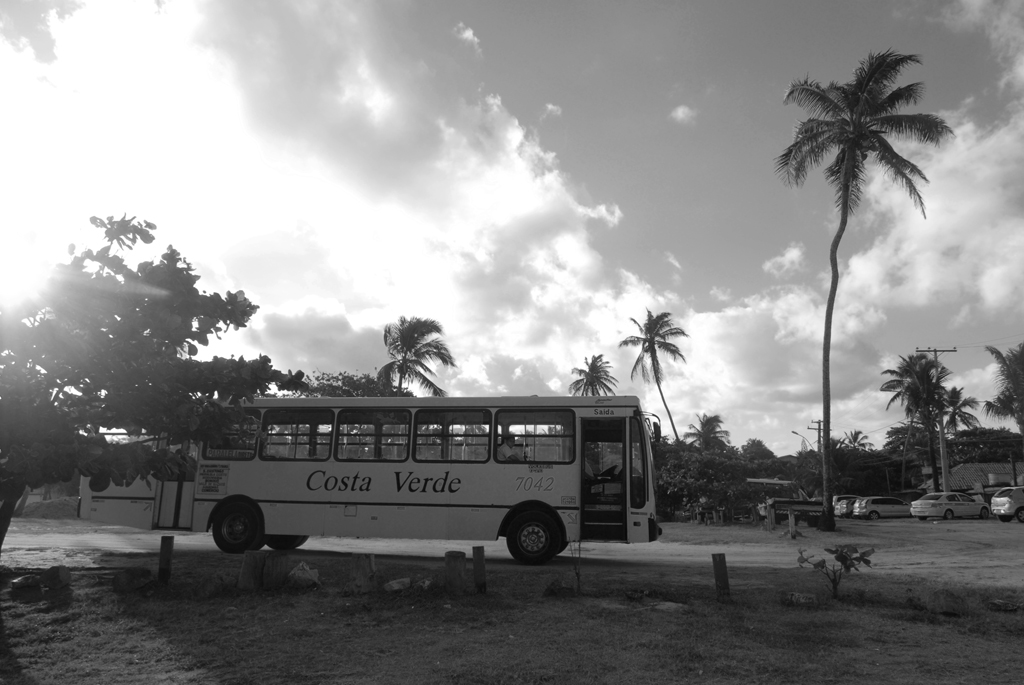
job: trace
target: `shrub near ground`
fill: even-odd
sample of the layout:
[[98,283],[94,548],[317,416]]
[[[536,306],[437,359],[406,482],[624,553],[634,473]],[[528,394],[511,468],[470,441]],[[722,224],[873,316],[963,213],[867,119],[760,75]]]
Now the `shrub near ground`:
[[[350,576],[352,559],[337,555],[316,560],[324,586],[319,590],[244,593],[228,588],[204,599],[200,589],[209,578],[238,575],[238,556],[177,554],[170,585],[128,595],[112,593],[109,570],[77,570],[71,587],[60,591],[12,592],[6,575],[0,595],[0,682],[21,685],[53,683],[216,683],[221,685],[287,683],[651,683],[705,682],[709,683],[876,682],[975,682],[979,677],[1015,683],[1019,669],[1017,650],[1024,633],[1024,616],[985,609],[988,598],[1024,601],[1020,594],[1000,589],[927,583],[911,576],[861,573],[844,580],[842,601],[828,602],[822,580],[807,569],[791,568],[738,569],[731,603],[718,603],[711,574],[700,582],[665,567],[606,569],[582,560],[582,596],[545,597],[550,584],[575,585],[570,567],[528,569],[512,566],[488,568],[488,594],[450,597],[437,584],[430,590],[352,597],[342,591]],[[378,561],[379,582],[401,577],[440,579],[441,567]],[[964,614],[955,618],[935,613],[926,608],[934,591],[950,592],[961,600]],[[778,599],[782,590],[819,595],[825,603],[815,608],[783,607]],[[765,536],[745,527],[710,528],[697,534],[762,542]],[[139,555],[138,564],[156,568],[154,555]],[[671,538],[688,532],[671,528]]]

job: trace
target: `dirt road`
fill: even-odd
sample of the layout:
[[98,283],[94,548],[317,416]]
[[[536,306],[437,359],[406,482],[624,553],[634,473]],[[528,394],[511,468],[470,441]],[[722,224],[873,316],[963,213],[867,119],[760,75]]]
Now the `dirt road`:
[[[897,574],[977,585],[1020,588],[1024,582],[1024,525],[990,520],[920,521],[909,519],[871,522],[841,520],[839,532],[827,534],[801,527],[794,541],[782,527],[773,532],[744,525],[712,526],[665,524],[661,541],[643,545],[584,543],[583,556],[585,564],[606,574],[621,574],[624,580],[650,575],[707,580],[711,573],[711,554],[725,553],[734,586],[771,584],[774,572],[795,569],[798,548],[823,557],[823,548],[838,544],[855,544],[861,549],[876,548],[872,573]],[[15,568],[42,568],[59,564],[82,568],[155,564],[163,531],[143,531],[76,520],[16,519],[12,524],[0,557],[0,563]],[[368,553],[409,563],[435,564],[449,550],[470,551],[481,542],[315,538],[293,554],[310,559]],[[209,534],[174,531],[175,563],[238,563],[217,550]],[[489,565],[515,566],[502,540],[482,543]],[[573,569],[567,552],[542,568],[528,570]]]

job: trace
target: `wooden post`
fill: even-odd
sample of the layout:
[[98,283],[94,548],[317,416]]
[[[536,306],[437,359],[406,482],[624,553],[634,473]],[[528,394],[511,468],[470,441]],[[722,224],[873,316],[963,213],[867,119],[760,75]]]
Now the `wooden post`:
[[351,587],[354,594],[368,594],[373,588],[373,578],[375,575],[375,559],[373,554],[368,555],[360,554],[354,556],[354,560],[353,579]]
[[751,516],[752,524],[755,528],[760,526],[760,517],[758,507],[755,503],[751,507]]
[[171,574],[171,566],[174,540],[174,536],[162,536],[159,556],[158,581],[162,584],[168,584]]
[[445,553],[445,580],[446,590],[451,594],[457,595],[463,593],[465,582],[465,566],[466,556],[464,552],[454,551],[449,551]]
[[788,518],[789,534],[792,539],[796,539],[796,520],[794,511],[791,508],[788,512]]
[[775,530],[775,512],[774,505],[767,505],[766,510],[766,530],[770,532]]
[[243,560],[238,580],[237,586],[239,590],[255,590],[261,588],[263,583],[263,570],[267,554],[267,552],[256,550],[245,550]]
[[290,571],[290,558],[287,552],[277,551],[272,551],[267,554],[263,568],[262,581],[262,588],[267,589],[277,589],[283,587],[287,581],[287,578]]
[[474,579],[477,592],[480,594],[486,594],[486,580],[484,546],[473,546],[473,553]]
[[723,553],[712,554],[717,596],[719,601],[726,601],[730,599],[730,594],[728,577],[725,554]]

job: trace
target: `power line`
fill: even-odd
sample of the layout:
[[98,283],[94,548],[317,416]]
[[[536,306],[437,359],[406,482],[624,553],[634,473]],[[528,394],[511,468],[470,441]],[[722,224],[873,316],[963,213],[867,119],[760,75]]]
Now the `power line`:
[[1003,342],[1009,340],[1024,340],[1024,334],[1017,334],[1015,335],[1005,336],[998,338],[987,340],[977,341],[960,345],[958,347],[971,348],[983,347],[991,343]]

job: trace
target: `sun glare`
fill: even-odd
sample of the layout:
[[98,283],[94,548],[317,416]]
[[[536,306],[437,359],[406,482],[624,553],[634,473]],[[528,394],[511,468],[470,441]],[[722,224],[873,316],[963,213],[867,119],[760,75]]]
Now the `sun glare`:
[[19,258],[18,250],[14,250],[0,257],[0,311],[18,305],[39,292],[50,273],[50,268],[34,260]]

